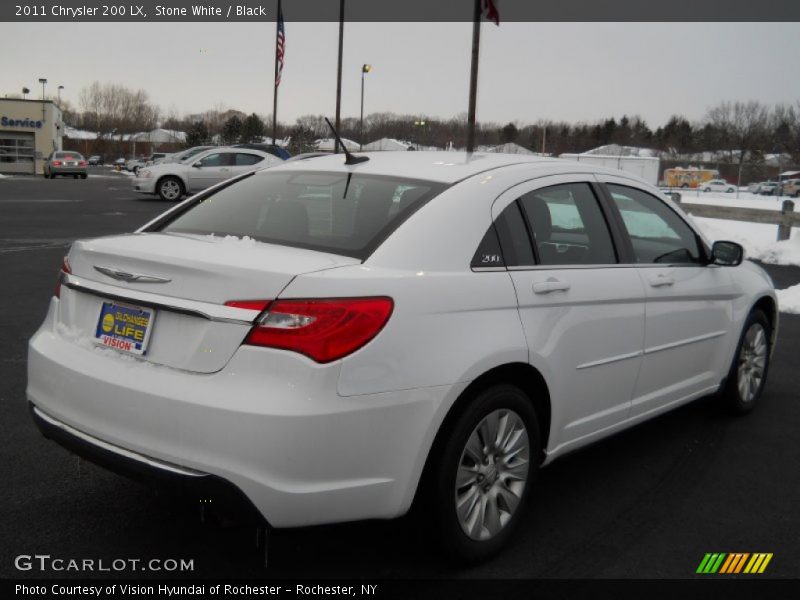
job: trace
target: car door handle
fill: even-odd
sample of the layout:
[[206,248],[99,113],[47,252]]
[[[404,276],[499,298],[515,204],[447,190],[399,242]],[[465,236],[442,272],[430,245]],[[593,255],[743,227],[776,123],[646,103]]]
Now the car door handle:
[[649,283],[651,287],[660,287],[671,286],[676,282],[672,276],[661,274],[654,276],[649,278]]
[[571,287],[568,282],[549,277],[547,280],[534,282],[532,287],[535,294],[545,294],[557,291],[568,291]]

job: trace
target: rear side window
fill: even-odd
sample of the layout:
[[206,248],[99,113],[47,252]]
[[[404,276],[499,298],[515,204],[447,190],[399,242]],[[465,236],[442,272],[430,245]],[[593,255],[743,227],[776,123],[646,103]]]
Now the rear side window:
[[254,154],[244,153],[236,153],[234,162],[235,166],[247,166],[256,164],[264,160],[264,157],[259,156]]
[[608,189],[619,211],[632,243],[636,262],[640,263],[693,264],[703,262],[702,255],[696,234],[677,214],[658,198],[637,189],[620,185],[608,184]]
[[161,232],[246,236],[260,241],[345,255],[364,260],[413,212],[448,186],[441,183],[390,177],[335,173],[286,171],[261,171],[202,198],[199,202],[160,227]]
[[535,261],[529,232],[517,202],[514,202],[505,208],[495,222],[495,226],[500,242],[506,266],[527,266],[534,265]]
[[614,264],[617,260],[611,236],[597,199],[588,183],[573,183],[553,186],[532,191],[521,197],[519,201],[532,230],[540,265]]

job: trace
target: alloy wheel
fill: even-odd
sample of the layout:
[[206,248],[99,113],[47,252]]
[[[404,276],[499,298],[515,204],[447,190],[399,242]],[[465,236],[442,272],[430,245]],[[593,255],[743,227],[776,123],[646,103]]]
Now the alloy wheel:
[[457,518],[464,533],[473,540],[484,541],[495,537],[511,519],[518,508],[525,489],[529,474],[530,444],[526,427],[522,419],[515,411],[500,408],[488,414],[481,420],[469,436],[458,463],[454,495]]
[[746,403],[752,402],[756,397],[760,389],[765,373],[767,358],[767,347],[766,333],[761,323],[752,323],[745,334],[739,354],[739,364],[737,372],[737,381],[739,393],[742,401]]

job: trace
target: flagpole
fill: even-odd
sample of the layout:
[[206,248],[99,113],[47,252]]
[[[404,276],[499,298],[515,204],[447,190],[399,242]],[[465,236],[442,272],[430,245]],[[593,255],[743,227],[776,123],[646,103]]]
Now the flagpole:
[[471,67],[469,97],[467,143],[466,152],[474,152],[475,138],[476,104],[478,66],[480,39],[480,29],[482,12],[481,7],[481,0],[474,0],[474,7],[473,29],[472,44]]
[[[340,0],[339,40],[338,41],[338,61],[337,84],[336,101],[335,128],[337,132],[340,132],[341,121],[340,117],[341,113],[341,99],[342,77],[343,42],[344,12],[345,0]],[[338,139],[334,143],[334,152],[339,153],[339,144]],[[343,146],[342,150],[346,150]]]
[[280,23],[282,16],[281,0],[278,0],[277,6],[276,23],[275,50],[274,73],[273,86],[274,84],[273,111],[272,136],[273,144],[276,144],[277,136],[277,116],[278,94],[278,38]]

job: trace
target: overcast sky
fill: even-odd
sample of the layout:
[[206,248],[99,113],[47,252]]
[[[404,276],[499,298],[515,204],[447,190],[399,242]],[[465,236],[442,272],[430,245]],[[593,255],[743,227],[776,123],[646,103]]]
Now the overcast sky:
[[[800,42],[796,23],[660,23],[656,24],[550,23],[483,23],[478,104],[478,121],[533,123],[540,119],[591,121],[610,116],[641,115],[653,128],[664,123],[675,112],[699,120],[708,108],[722,100],[759,100],[768,104],[800,100],[798,65]],[[172,109],[182,114],[202,111],[219,105],[262,114],[271,113],[275,23],[0,23],[0,56],[5,57],[0,75],[0,93],[18,93],[24,85],[39,95],[38,77],[49,78],[48,92],[64,84],[63,97],[77,104],[81,88],[95,80],[145,89],[165,114]],[[342,116],[359,115],[360,69],[364,62],[374,65],[366,84],[366,112],[389,111],[404,114],[450,117],[467,111],[471,23],[352,23],[345,26]],[[287,123],[304,114],[335,114],[337,23],[291,23],[286,23],[286,62],[279,97],[279,120]]]

